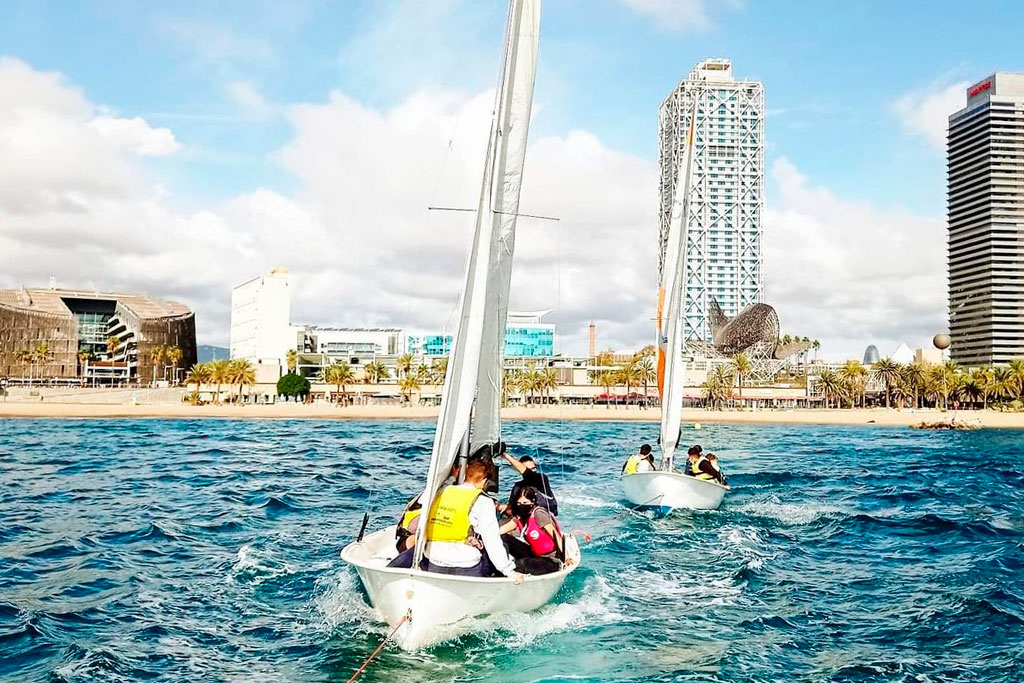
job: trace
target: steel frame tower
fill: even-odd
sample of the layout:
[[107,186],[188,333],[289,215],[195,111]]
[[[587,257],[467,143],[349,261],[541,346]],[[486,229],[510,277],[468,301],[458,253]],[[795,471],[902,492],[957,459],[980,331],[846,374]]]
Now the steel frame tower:
[[686,250],[685,334],[688,342],[710,342],[711,334],[708,318],[713,298],[717,300],[725,314],[733,317],[749,304],[763,302],[762,218],[764,203],[764,90],[761,82],[734,80],[729,59],[709,59],[699,63],[662,103],[659,114],[660,170],[660,222],[659,275],[663,265],[676,181],[677,167],[685,141],[693,99],[697,100],[694,162]]

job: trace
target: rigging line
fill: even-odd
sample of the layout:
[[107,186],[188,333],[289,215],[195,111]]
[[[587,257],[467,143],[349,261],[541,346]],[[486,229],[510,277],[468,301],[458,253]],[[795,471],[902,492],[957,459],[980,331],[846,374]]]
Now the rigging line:
[[[492,209],[492,213],[502,215],[513,215],[518,217],[559,222],[561,219],[557,217],[520,213],[506,212]],[[475,213],[477,209],[472,208],[442,207],[428,206],[427,211],[440,211],[463,212]]]
[[403,624],[410,619],[410,614],[407,612],[398,623],[391,632],[378,646],[348,680],[347,683],[352,683],[357,680],[382,650],[388,641],[389,642]]

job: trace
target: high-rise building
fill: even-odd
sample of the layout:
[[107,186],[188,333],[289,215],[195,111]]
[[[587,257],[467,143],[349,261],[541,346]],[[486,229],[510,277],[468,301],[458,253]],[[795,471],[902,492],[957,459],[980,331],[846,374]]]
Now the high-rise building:
[[735,80],[729,59],[709,59],[698,64],[661,104],[659,115],[660,161],[660,231],[659,274],[663,266],[679,162],[696,100],[695,154],[690,190],[690,211],[685,249],[686,287],[684,326],[687,341],[711,341],[709,315],[712,299],[716,299],[727,316],[733,317],[749,304],[763,302],[762,221],[764,198],[763,167],[764,133],[764,92],[762,82]]
[[967,88],[967,106],[949,117],[948,138],[948,215],[949,319],[952,359],[963,365],[972,366],[1005,362],[1024,355],[1024,74],[997,72]]
[[288,351],[297,347],[297,334],[290,324],[290,295],[288,270],[284,268],[273,268],[267,274],[252,279],[237,286],[232,291],[231,304],[230,354],[232,359],[246,359],[255,364],[267,363],[285,365]]

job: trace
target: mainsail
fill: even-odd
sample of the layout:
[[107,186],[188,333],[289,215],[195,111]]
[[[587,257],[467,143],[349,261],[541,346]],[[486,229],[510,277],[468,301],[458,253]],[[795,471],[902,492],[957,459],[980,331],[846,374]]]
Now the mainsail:
[[[496,99],[473,238],[460,300],[458,323],[453,337],[422,506],[429,511],[433,498],[468,440],[473,447],[498,440],[500,433],[500,410],[504,329],[507,312],[515,231],[539,45],[540,0],[511,0],[506,31],[504,61]],[[418,566],[425,543],[425,534],[418,535],[413,566]]]
[[696,123],[696,101],[695,97],[685,146],[677,167],[677,178],[658,303],[658,383],[662,409],[660,441],[662,453],[662,469],[671,470],[673,457],[679,441],[682,418],[683,393],[685,384],[685,362],[683,356],[684,334],[683,311],[685,292],[685,250],[689,213],[689,193],[694,153],[694,134]]

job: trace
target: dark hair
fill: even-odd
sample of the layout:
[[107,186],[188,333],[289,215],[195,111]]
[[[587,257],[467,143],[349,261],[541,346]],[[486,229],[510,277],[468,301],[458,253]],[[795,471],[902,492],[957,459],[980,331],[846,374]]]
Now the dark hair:
[[515,503],[518,503],[518,497],[524,497],[526,498],[536,505],[538,500],[539,492],[535,487],[530,486],[526,486],[520,489],[519,494]]
[[493,446],[493,453],[497,455],[504,454],[507,450],[507,444],[503,441],[496,441]]
[[530,455],[526,455],[519,458],[519,462],[522,463],[526,463],[531,462],[536,464],[536,462],[533,457],[529,456]]
[[693,454],[700,455],[702,452],[702,447],[699,445],[693,445],[688,450],[688,455],[695,455]]
[[651,453],[652,449],[651,445],[647,444],[643,444],[640,448],[640,453],[643,455],[647,455]]

